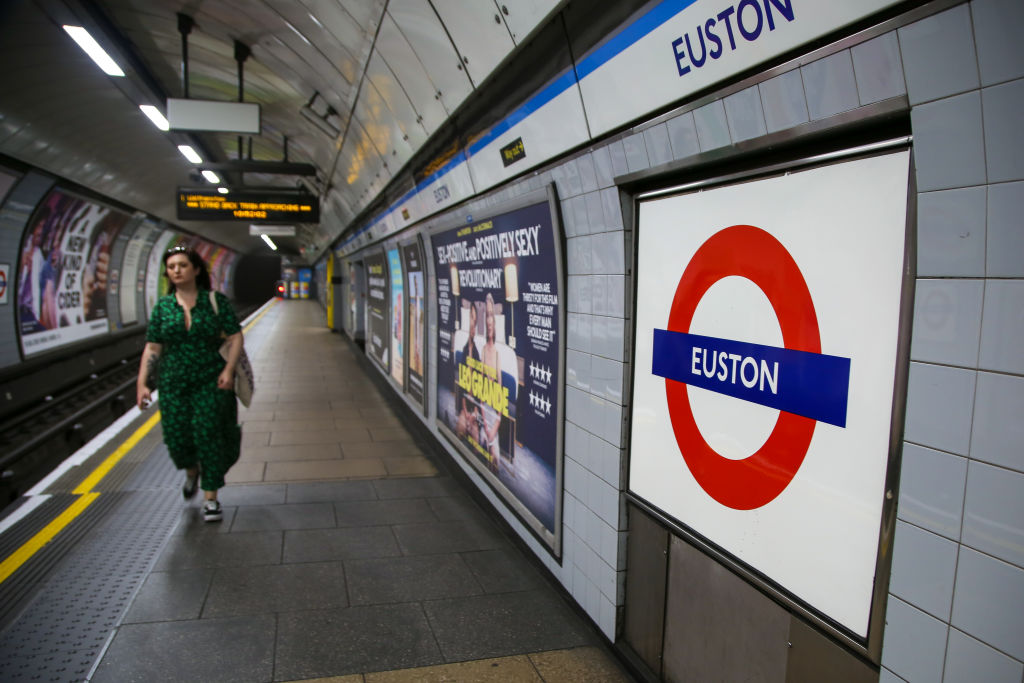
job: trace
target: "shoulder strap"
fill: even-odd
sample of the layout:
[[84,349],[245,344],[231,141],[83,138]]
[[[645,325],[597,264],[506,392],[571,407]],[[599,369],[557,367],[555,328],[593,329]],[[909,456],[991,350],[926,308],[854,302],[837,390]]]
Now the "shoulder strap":
[[209,293],[210,302],[213,308],[216,315],[219,315],[219,312],[214,291],[211,290]]

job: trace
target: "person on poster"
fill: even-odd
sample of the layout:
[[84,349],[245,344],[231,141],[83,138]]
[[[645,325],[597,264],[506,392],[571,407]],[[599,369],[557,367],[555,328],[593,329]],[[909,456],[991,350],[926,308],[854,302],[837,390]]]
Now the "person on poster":
[[[456,425],[456,432],[459,436],[463,437],[470,433],[470,429],[476,427],[479,414],[479,407],[470,398],[467,392],[461,388],[458,375],[458,367],[456,367],[455,387],[457,392],[456,399],[459,410]],[[480,360],[480,353],[475,342],[475,338],[477,323],[477,311],[475,302],[469,302],[469,325],[467,329],[468,337],[466,344],[462,349],[461,363],[465,365],[469,359]]]
[[99,225],[97,238],[89,253],[87,264],[82,279],[83,311],[86,321],[106,317],[106,305],[110,251],[114,235],[122,220],[113,214],[108,214]]
[[422,358],[422,298],[419,294],[420,279],[417,272],[416,277],[410,276],[410,284],[412,290],[410,332],[412,343],[410,362],[411,368],[417,375],[422,375],[423,371]]
[[[485,298],[485,327],[486,333],[485,344],[482,350],[482,361],[485,371],[490,379],[500,384],[502,380],[502,372],[498,349],[496,342],[496,325],[495,302],[492,294],[488,292]],[[491,406],[485,406],[481,421],[479,442],[490,453],[492,465],[496,466],[500,452],[498,435],[501,424],[501,413]]]

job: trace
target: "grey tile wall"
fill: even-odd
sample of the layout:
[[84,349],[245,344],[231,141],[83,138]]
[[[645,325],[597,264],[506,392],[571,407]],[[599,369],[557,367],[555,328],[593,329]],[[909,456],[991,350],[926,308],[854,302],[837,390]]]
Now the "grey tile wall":
[[[883,675],[911,680],[960,681],[1021,681],[1024,676],[1024,472],[1024,234],[1024,146],[1020,123],[1024,103],[1024,52],[1019,45],[1024,29],[1024,4],[1014,0],[974,0],[901,28],[896,34],[910,103],[918,188],[918,268],[896,537],[883,658]],[[860,47],[852,49],[862,91]]]

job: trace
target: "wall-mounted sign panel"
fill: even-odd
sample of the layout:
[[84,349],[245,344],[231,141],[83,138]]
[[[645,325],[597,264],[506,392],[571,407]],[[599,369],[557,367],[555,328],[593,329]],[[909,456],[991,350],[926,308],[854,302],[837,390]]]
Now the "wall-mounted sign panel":
[[256,224],[250,226],[249,234],[253,236],[267,235],[270,236],[295,236],[296,230],[295,225],[262,225]]
[[561,254],[552,211],[553,191],[541,191],[528,196],[512,210],[431,236],[436,279],[438,332],[436,401],[439,427],[470,463],[538,536],[558,554],[560,537],[563,317]]
[[406,328],[407,368],[405,385],[407,394],[422,407],[426,408],[425,397],[426,375],[426,327],[425,304],[426,299],[425,284],[425,266],[421,241],[402,246],[402,253],[407,285],[406,308]]
[[70,194],[55,188],[41,203],[26,229],[18,271],[18,321],[22,351],[25,357],[110,331],[107,311],[111,248],[118,233],[132,217],[128,214]]
[[200,100],[194,99],[167,98],[167,120],[171,130],[189,130],[260,134],[260,104],[252,103]]
[[364,256],[364,264],[366,271],[366,289],[367,293],[366,308],[366,326],[367,336],[366,353],[388,372],[390,367],[389,320],[389,307],[388,294],[389,276],[383,252],[374,251]]
[[639,202],[635,355],[629,488],[632,493],[709,540],[798,599],[862,638],[867,638],[888,462],[904,261],[909,152],[902,151],[694,193],[650,198]]
[[233,191],[227,194],[221,194],[214,190],[179,188],[176,196],[178,220],[244,221],[251,223],[318,223],[320,218],[319,197],[306,193]]
[[742,72],[763,62],[898,3],[898,0],[817,0],[810,2],[787,0],[746,0],[722,3],[711,0],[657,2],[646,13],[617,32],[583,58],[578,65],[579,83],[591,135],[595,137]]

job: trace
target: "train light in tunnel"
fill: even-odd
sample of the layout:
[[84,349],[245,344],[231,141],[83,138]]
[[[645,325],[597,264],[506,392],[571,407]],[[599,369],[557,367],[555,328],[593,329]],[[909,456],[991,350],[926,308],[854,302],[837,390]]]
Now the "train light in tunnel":
[[189,145],[178,145],[178,149],[184,157],[192,163],[197,164],[202,163],[202,159],[196,151]]
[[203,170],[202,174],[207,180],[209,182],[213,184],[219,184],[221,181],[218,175],[214,172],[210,170]]
[[272,250],[276,251],[277,249],[276,245],[267,234],[262,234],[261,237],[264,241]]
[[140,110],[152,121],[157,128],[163,131],[169,131],[169,124],[167,120],[155,106],[151,105],[139,105]]
[[85,28],[78,26],[63,25],[63,28],[69,35],[107,75],[121,77],[125,76],[124,71],[117,64],[88,32]]

